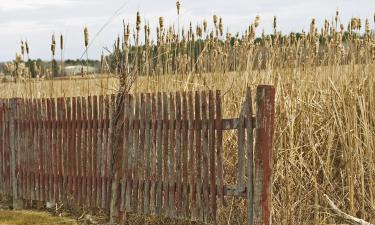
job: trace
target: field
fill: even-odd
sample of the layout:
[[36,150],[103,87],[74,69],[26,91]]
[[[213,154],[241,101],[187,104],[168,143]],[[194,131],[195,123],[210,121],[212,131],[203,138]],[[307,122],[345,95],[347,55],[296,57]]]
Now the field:
[[[124,47],[115,48],[114,67],[106,69],[106,74],[88,75],[83,78],[77,78],[45,80],[27,79],[23,81],[0,83],[0,98],[39,98],[48,97],[102,95],[118,93],[126,84],[131,93],[148,92],[190,91],[195,90],[219,89],[224,97],[224,117],[234,117],[238,115],[247,85],[253,88],[260,84],[270,84],[276,87],[276,128],[274,138],[272,218],[273,224],[339,224],[343,222],[332,213],[323,195],[327,194],[339,208],[350,215],[375,223],[375,44],[375,35],[368,30],[363,36],[356,32],[357,20],[351,20],[351,30],[335,30],[333,24],[327,24],[319,34],[313,21],[311,31],[305,36],[297,39],[294,33],[282,36],[275,31],[274,36],[265,36],[259,43],[255,44],[256,19],[242,39],[235,37],[234,43],[220,35],[220,25],[216,20],[212,38],[206,30],[207,38],[197,28],[197,37],[201,37],[208,47],[194,46],[202,55],[194,55],[185,47],[178,48],[177,58],[172,53],[156,63],[151,63],[154,51],[146,44],[144,49],[146,57],[132,63],[127,58],[131,49],[134,58],[140,54],[138,39],[134,43],[135,49],[127,47],[129,35],[125,27]],[[220,206],[218,217],[218,224],[245,224],[246,220],[245,200],[227,198],[227,206]],[[224,148],[224,167],[226,184],[235,184],[236,162],[236,142],[234,134],[229,134],[225,137]],[[175,224],[175,221],[164,219],[132,215],[129,219],[128,224]],[[171,29],[160,36],[161,52],[173,52],[173,33]],[[182,59],[191,59],[196,65],[184,64]],[[227,62],[234,55],[236,62]],[[190,222],[178,221],[177,224],[190,224]],[[160,24],[160,30],[166,29]]]

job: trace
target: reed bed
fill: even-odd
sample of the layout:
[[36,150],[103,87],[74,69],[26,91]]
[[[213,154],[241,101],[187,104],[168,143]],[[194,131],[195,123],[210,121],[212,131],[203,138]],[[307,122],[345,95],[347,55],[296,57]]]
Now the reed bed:
[[[271,35],[262,34],[257,39],[256,32],[261,17],[256,17],[247,30],[240,36],[223,32],[223,21],[219,16],[213,15],[213,28],[209,29],[206,20],[195,27],[191,25],[186,29],[165,28],[164,19],[160,17],[157,29],[156,42],[150,39],[150,26],[144,24],[144,41],[141,40],[142,27],[140,14],[138,11],[134,32],[129,24],[124,24],[124,35],[115,42],[111,56],[102,56],[101,70],[107,74],[87,76],[83,78],[51,80],[26,80],[22,82],[1,83],[0,96],[4,98],[19,97],[81,96],[117,93],[124,85],[128,85],[130,92],[143,92],[220,89],[224,98],[224,117],[237,117],[246,86],[255,87],[259,84],[273,84],[276,88],[276,127],[274,143],[272,218],[274,224],[341,224],[329,210],[323,196],[326,193],[343,211],[375,224],[375,63],[375,37],[369,20],[365,20],[364,27],[360,18],[353,18],[347,25],[341,24],[338,11],[333,21],[326,20],[322,28],[318,28],[313,18],[308,32],[292,33],[284,35],[278,30],[276,18],[273,25],[274,31]],[[226,198],[228,204],[219,208],[218,224],[245,224],[246,211],[244,199]],[[236,170],[236,142],[234,133],[226,133],[224,147],[225,178],[227,183],[234,183]],[[131,215],[128,220],[128,224],[193,224],[186,221],[173,221],[168,219]],[[179,12],[181,5],[175,4]]]

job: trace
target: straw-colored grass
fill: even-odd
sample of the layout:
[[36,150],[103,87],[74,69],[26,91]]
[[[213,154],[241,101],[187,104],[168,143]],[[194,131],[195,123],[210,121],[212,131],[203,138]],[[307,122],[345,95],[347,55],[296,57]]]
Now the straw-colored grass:
[[[249,73],[209,74],[201,76],[193,76],[187,84],[185,76],[140,77],[133,85],[132,92],[141,92],[220,89],[224,98],[224,117],[233,117],[238,115],[246,85],[253,87],[261,83],[275,85],[277,93],[276,102],[276,127],[274,145],[273,218],[274,224],[321,224],[336,223],[335,218],[331,215],[323,198],[323,194],[328,194],[342,210],[375,223],[375,168],[374,164],[375,134],[375,64],[369,65],[354,65],[299,68],[253,71]],[[114,93],[118,87],[117,78],[99,77],[92,79],[61,80],[20,83],[3,83],[11,93],[0,93],[4,97],[19,97],[32,96],[37,97],[106,94]],[[228,205],[220,207],[218,218],[219,224],[242,224],[246,221],[245,200],[227,198]],[[224,148],[225,176],[227,183],[235,183],[236,153],[236,145],[235,134],[228,132],[225,137]],[[173,224],[162,219],[139,216],[131,216],[128,224],[152,224],[156,223]],[[190,224],[182,221],[178,224]],[[25,86],[32,89],[21,89]]]
[[72,219],[71,219],[60,217],[53,216],[46,212],[26,211],[27,210],[20,211],[16,211],[0,210],[0,225],[55,225],[77,225],[77,223]]

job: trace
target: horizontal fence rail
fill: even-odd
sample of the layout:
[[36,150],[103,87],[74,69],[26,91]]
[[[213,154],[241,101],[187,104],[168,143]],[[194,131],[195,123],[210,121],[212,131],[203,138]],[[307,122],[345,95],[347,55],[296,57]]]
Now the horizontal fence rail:
[[[259,86],[257,90],[256,103],[256,116],[253,116],[251,89],[247,89],[239,118],[222,119],[222,97],[220,91],[127,94],[120,95],[61,98],[29,99],[0,99],[0,192],[12,196],[14,200],[14,206],[23,200],[34,200],[53,203],[62,202],[74,203],[80,206],[100,208],[110,212],[111,223],[123,219],[128,211],[147,215],[162,215],[172,218],[180,218],[211,223],[215,223],[218,206],[218,200],[223,203],[226,196],[237,196],[247,198],[249,224],[269,224],[272,168],[272,138],[274,119],[274,88],[269,86]],[[236,185],[227,185],[224,180],[223,161],[223,132],[234,129],[237,133],[238,145],[238,156]]]

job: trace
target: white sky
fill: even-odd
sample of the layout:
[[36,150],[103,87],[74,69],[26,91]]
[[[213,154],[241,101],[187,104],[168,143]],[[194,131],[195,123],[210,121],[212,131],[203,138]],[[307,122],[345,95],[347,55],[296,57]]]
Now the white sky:
[[[99,58],[104,46],[111,48],[113,41],[122,31],[122,20],[128,21],[133,25],[135,21],[135,14],[138,9],[141,13],[142,21],[147,20],[154,30],[159,16],[163,16],[166,24],[173,23],[177,25],[177,20],[175,0],[32,0],[0,0],[0,61],[5,61],[13,59],[20,48],[20,41],[27,39],[30,47],[30,58],[51,59],[50,48],[51,36],[54,32],[58,37],[62,32],[65,37],[65,58],[75,59],[80,57],[83,52],[83,27],[88,26],[91,39],[115,12],[119,8],[125,4],[125,6],[99,36],[89,50],[89,58]],[[373,15],[375,11],[375,0],[262,0],[215,0],[181,0],[181,24],[187,27],[190,20],[195,25],[205,19],[212,24],[212,17],[214,13],[223,18],[224,28],[228,29],[231,33],[242,32],[247,28],[256,15],[260,15],[261,21],[259,34],[263,28],[267,34],[272,30],[273,16],[277,16],[279,28],[284,32],[308,30],[311,18],[315,17],[319,25],[326,19],[332,20],[338,7],[342,22],[347,23],[351,17],[369,18],[373,27]]]

